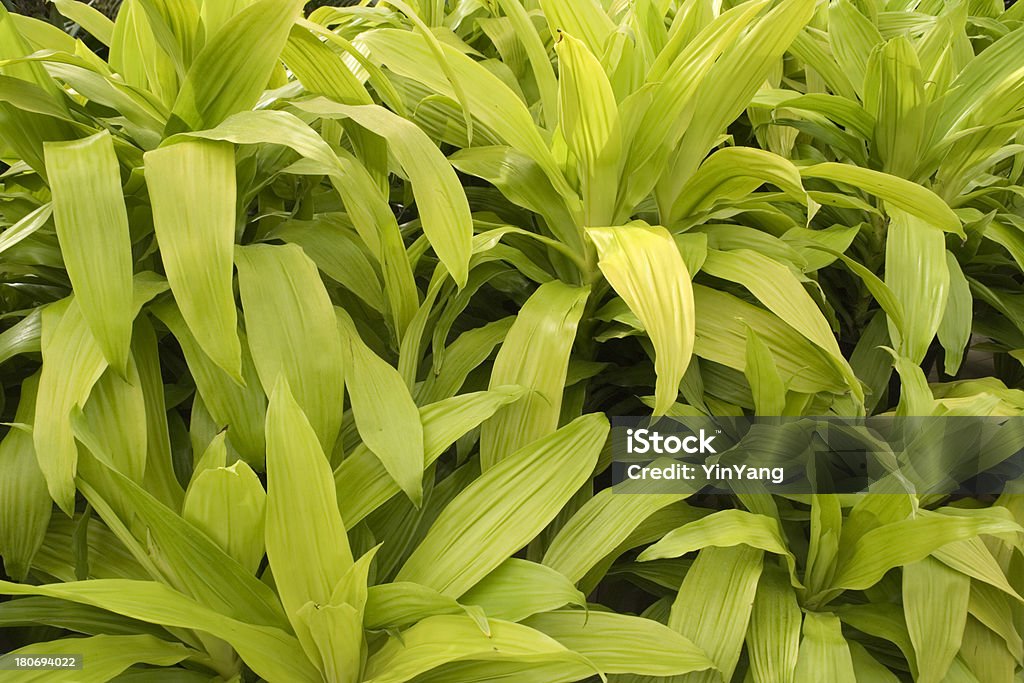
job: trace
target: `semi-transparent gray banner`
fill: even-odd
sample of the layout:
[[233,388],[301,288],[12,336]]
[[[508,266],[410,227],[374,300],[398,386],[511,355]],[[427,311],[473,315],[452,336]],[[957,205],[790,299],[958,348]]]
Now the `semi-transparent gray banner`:
[[613,485],[618,493],[759,493],[782,494],[837,493],[904,493],[978,496],[1000,494],[1009,482],[1024,478],[1024,417],[974,417],[966,416],[910,417],[883,416],[860,418],[816,417],[770,418],[728,417],[622,417],[612,419]]

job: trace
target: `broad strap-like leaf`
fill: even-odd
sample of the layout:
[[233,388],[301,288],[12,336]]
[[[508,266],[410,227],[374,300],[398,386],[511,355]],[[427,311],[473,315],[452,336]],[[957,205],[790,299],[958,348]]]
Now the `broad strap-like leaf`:
[[169,299],[157,303],[150,309],[170,330],[179,343],[203,403],[216,423],[217,428],[228,427],[228,438],[243,458],[257,469],[262,469],[265,448],[264,423],[267,399],[260,384],[260,380],[247,344],[242,344],[242,375],[245,383],[241,386],[204,353],[191,333],[175,303]]
[[662,227],[633,225],[614,228],[591,228],[586,232],[598,250],[598,265],[608,281],[644,326],[655,348],[655,368],[657,376],[655,414],[662,415],[677,398],[679,385],[690,362],[695,334],[696,316],[690,275],[671,235]]
[[77,300],[68,298],[47,306],[42,313],[42,347],[43,365],[40,376],[33,432],[33,440],[40,468],[46,480],[50,495],[62,510],[71,517],[73,512],[75,493],[74,478],[77,466],[78,454],[71,426],[72,410],[84,405],[94,385],[99,379],[107,365],[100,347],[88,327]]
[[728,547],[743,545],[783,556],[787,560],[793,587],[802,588],[795,574],[795,558],[787,546],[778,521],[771,517],[735,509],[716,512],[672,531],[659,541],[642,552],[637,559],[642,562],[661,558],[678,557],[705,547]]
[[489,622],[490,634],[483,633],[476,622],[468,616],[442,615],[427,618],[402,633],[401,638],[393,637],[367,661],[364,680],[368,683],[402,683],[443,664],[465,659],[474,660],[521,658],[525,659],[550,658],[583,665],[596,673],[585,658],[572,652],[552,638],[536,630],[515,623],[493,620]]
[[0,443],[0,515],[5,521],[0,527],[0,551],[6,573],[17,580],[25,580],[33,558],[43,541],[51,514],[52,504],[45,479],[37,461],[31,429],[35,414],[38,375],[34,375],[21,382],[21,395],[14,418],[15,424]]
[[0,581],[0,593],[11,595],[42,595],[94,606],[133,618],[152,623],[207,632],[230,643],[245,663],[257,674],[268,680],[313,682],[323,680],[304,654],[295,638],[279,628],[255,625],[234,619],[204,606],[171,588],[155,582],[118,579],[104,579],[33,586]]
[[889,330],[891,338],[900,340],[898,352],[915,364],[921,364],[942,321],[949,293],[950,275],[947,267],[944,235],[938,228],[906,212],[890,208],[889,213],[891,217],[886,240],[886,261],[885,283],[900,303],[903,313],[903,328],[899,328],[890,319]]
[[255,575],[265,552],[264,534],[266,507],[266,493],[257,475],[244,461],[238,460],[230,466],[206,469],[193,479],[183,505],[182,516],[205,533],[244,568]]
[[557,570],[575,582],[580,581],[590,570],[619,546],[648,518],[659,510],[683,499],[684,495],[649,493],[641,495],[619,495],[609,488],[597,493],[580,508],[559,531],[548,547],[543,559],[544,564]]
[[563,607],[569,604],[581,607],[586,607],[586,598],[565,575],[544,565],[517,558],[509,558],[459,598],[462,604],[480,606],[489,617],[518,622],[531,615]]
[[267,414],[267,480],[266,549],[278,593],[303,649],[312,656],[319,652],[317,631],[328,626],[322,619],[346,621],[343,614],[313,616],[307,605],[329,605],[335,588],[354,564],[344,523],[340,515],[328,461],[309,422],[291,393],[286,380],[282,376],[274,389]]
[[297,107],[306,112],[324,117],[342,117],[350,119],[367,130],[384,138],[393,154],[409,178],[425,235],[439,258],[460,287],[465,286],[468,273],[473,228],[469,205],[453,168],[433,142],[416,125],[377,105],[350,106],[338,104],[321,97],[297,103]]
[[702,650],[691,641],[665,626],[653,620],[629,615],[598,611],[560,610],[536,615],[526,620],[525,624],[550,636],[571,650],[585,656],[606,674],[631,673],[649,676],[673,676],[715,668],[714,664]]
[[280,379],[273,392],[267,415],[267,475],[268,479],[266,533],[267,552],[281,599],[294,624],[294,616],[308,601],[327,605],[335,587],[353,562],[345,527],[339,512],[329,464],[307,419],[291,393],[286,380]]
[[46,144],[46,160],[53,199],[54,219],[65,265],[83,316],[106,360],[120,375],[125,376],[132,331],[133,311],[132,256],[127,213],[122,194],[120,168],[110,133],[103,132],[81,140]]
[[481,431],[481,465],[485,471],[494,466],[519,448],[553,432],[558,425],[569,357],[590,288],[573,287],[553,280],[539,287],[521,309],[495,359],[489,386],[518,385],[529,391],[523,399],[504,408],[484,424]]
[[943,681],[961,645],[968,616],[968,603],[971,590],[971,579],[929,556],[919,561],[903,567],[903,601],[908,631],[917,656],[918,668],[917,680],[926,683]]
[[[283,628],[287,626],[285,615],[273,591],[243,567],[202,531],[159,502],[139,486],[120,473],[100,463],[98,458],[88,477],[79,477],[79,484],[86,498],[99,513],[108,527],[135,553],[142,552],[143,542],[164,561],[164,569],[158,570],[158,577],[207,607],[234,618],[250,623]],[[114,514],[110,504],[119,500],[139,518],[137,523],[121,519]],[[129,523],[143,540],[128,535]],[[136,559],[147,561],[155,568],[150,558],[136,555]]]
[[[611,84],[597,56],[588,49],[585,43],[567,32],[559,34],[555,47],[559,60],[558,114],[560,131],[578,164],[577,172],[583,205],[583,225],[603,225],[614,222],[622,144],[618,109]],[[586,16],[584,9],[590,5],[590,0],[583,0],[576,12],[577,16]]]
[[233,288],[233,258],[236,212],[235,156],[231,144],[204,140],[189,140],[148,152],[144,155],[148,191],[153,209],[153,221],[162,260],[170,286],[181,314],[200,347],[222,369],[237,381],[242,382],[240,345],[237,330],[237,316]]
[[417,506],[422,502],[423,493],[422,482],[424,443],[424,432],[419,413],[406,384],[397,370],[367,347],[360,337],[351,319],[343,309],[336,309],[337,323],[349,369],[348,390],[355,424],[364,444],[378,458],[392,478]]
[[796,683],[814,683],[824,680],[833,681],[837,683],[856,683],[853,664],[848,644],[842,633],[840,621],[837,617],[829,613],[808,612],[805,617],[795,678]]
[[763,569],[755,596],[746,641],[747,651],[750,658],[750,670],[754,683],[793,683],[798,657],[802,614],[796,595],[785,572],[776,567],[767,566]]
[[[397,580],[418,582],[454,597],[459,596],[527,543],[547,525],[590,475],[609,430],[607,419],[598,413],[579,418],[562,428],[521,448],[490,468],[454,498],[436,519],[424,539],[398,572]],[[550,474],[544,477],[536,477],[537,467],[543,467]]]
[[719,680],[730,680],[740,656],[763,563],[763,551],[745,546],[721,548],[711,546],[703,549],[686,575],[672,606],[668,626],[683,635],[704,651],[718,670],[693,675],[693,680],[708,683]]
[[331,453],[340,428],[345,366],[333,306],[316,266],[297,245],[251,245],[236,249],[235,258],[239,275],[239,286],[250,350],[261,384],[268,395],[274,390],[279,377],[285,377],[293,395],[314,428],[325,452]]
[[180,132],[184,127],[193,130],[215,126],[232,114],[252,107],[266,86],[272,71],[286,42],[292,26],[300,14],[302,3],[297,0],[257,0],[234,16],[215,33],[208,36],[206,44],[189,69],[173,107],[172,132]]
[[891,206],[911,214],[944,232],[949,232],[964,238],[963,229],[959,219],[943,199],[927,188],[902,178],[866,168],[831,162],[827,162],[801,168],[801,177],[823,179],[856,187],[885,201]]
[[44,642],[36,642],[1,656],[0,660],[7,666],[16,657],[28,657],[35,656],[54,657],[79,656],[82,663],[82,669],[41,671],[37,670],[8,671],[4,679],[16,683],[52,681],[56,683],[101,683],[111,680],[134,664],[149,664],[162,667],[169,667],[189,657],[193,654],[186,646],[149,635],[95,635],[87,638],[68,638]]
[[[421,473],[458,439],[478,426],[502,407],[521,398],[524,392],[519,387],[499,387],[487,391],[467,393],[424,406],[419,411],[423,432],[424,448]],[[356,447],[336,469],[334,475],[340,508],[347,524],[355,525],[371,512],[402,491],[378,457],[363,443]]]

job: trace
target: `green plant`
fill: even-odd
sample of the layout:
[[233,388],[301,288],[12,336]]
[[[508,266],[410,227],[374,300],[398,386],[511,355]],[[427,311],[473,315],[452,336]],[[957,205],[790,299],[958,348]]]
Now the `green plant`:
[[[1016,300],[1020,279],[1020,10],[981,3],[946,5],[753,0],[737,4],[503,0],[321,7],[303,18],[299,1],[214,2],[127,0],[113,22],[80,2],[61,0],[55,7],[105,48],[97,51],[46,23],[2,11],[0,21],[0,213],[0,292],[9,326],[0,336],[0,374],[10,430],[0,444],[0,552],[6,569],[0,623],[25,653],[84,653],[87,667],[67,680],[579,681],[584,679],[719,681],[1011,681],[1022,666],[1021,497],[1008,493],[993,502],[904,495],[700,497],[614,494],[606,487],[608,415],[1019,415],[1024,406]],[[997,360],[991,376],[928,382],[959,373],[968,349],[988,349]]]

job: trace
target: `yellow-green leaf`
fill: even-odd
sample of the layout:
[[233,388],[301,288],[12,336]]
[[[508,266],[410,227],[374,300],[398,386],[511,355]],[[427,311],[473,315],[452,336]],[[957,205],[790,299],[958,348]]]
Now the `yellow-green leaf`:
[[46,161],[53,200],[54,219],[65,265],[82,314],[106,359],[121,375],[125,376],[132,331],[133,311],[132,257],[127,214],[122,194],[120,170],[110,133],[103,132],[81,140],[46,144]]
[[696,316],[690,275],[672,237],[664,228],[633,225],[614,228],[593,228],[586,231],[598,250],[600,270],[644,326],[655,348],[656,392],[655,414],[664,414],[677,398],[679,385],[690,361],[694,344]]
[[236,213],[235,158],[231,144],[204,140],[187,140],[145,154],[147,186],[153,209],[153,222],[167,278],[181,314],[200,347],[220,368],[241,383],[241,353],[237,330],[237,317],[233,288],[233,251]]

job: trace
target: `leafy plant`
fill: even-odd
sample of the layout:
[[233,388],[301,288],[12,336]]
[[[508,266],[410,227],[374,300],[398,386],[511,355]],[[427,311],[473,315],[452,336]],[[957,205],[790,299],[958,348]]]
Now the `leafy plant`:
[[[65,680],[472,681],[1012,681],[1024,663],[1020,493],[988,500],[906,495],[716,496],[611,493],[608,415],[1019,415],[1023,407],[1021,284],[1021,9],[989,3],[763,0],[734,3],[475,0],[320,7],[304,17],[299,0],[123,2],[114,22],[76,0],[54,2],[75,33],[0,9],[0,263],[5,331],[0,334],[0,377],[8,432],[0,444],[0,554],[5,562],[0,621],[15,653],[84,654],[85,667]],[[55,672],[17,672],[11,680],[57,679]],[[993,364],[980,374],[971,361],[981,351]]]

